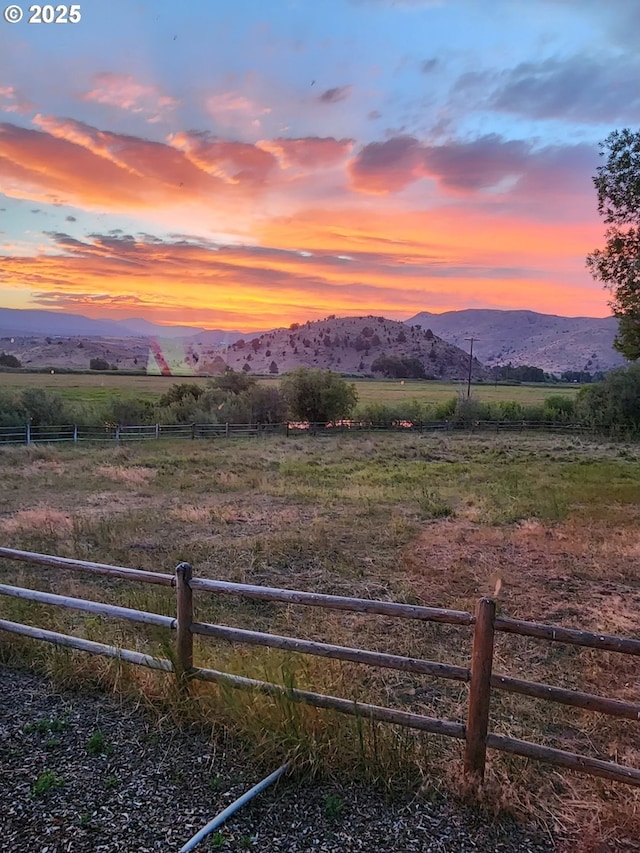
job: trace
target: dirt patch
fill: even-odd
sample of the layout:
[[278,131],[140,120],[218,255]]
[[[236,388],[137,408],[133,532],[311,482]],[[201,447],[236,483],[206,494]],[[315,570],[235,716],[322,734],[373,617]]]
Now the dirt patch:
[[587,525],[575,518],[549,526],[533,519],[508,527],[489,527],[466,520],[446,520],[428,525],[402,556],[414,589],[426,603],[472,609],[478,597],[498,594],[502,612],[515,617],[576,625],[584,629],[625,633],[635,628],[640,603],[640,510],[630,507],[622,524],[615,527],[592,521]]
[[157,472],[153,469],[140,466],[108,465],[97,468],[96,473],[101,476],[116,482],[133,485],[138,485],[147,483],[156,476]]
[[0,519],[0,530],[7,534],[22,533],[36,533],[54,537],[62,538],[71,532],[73,525],[72,517],[60,510],[41,505],[30,509],[21,510],[6,518]]

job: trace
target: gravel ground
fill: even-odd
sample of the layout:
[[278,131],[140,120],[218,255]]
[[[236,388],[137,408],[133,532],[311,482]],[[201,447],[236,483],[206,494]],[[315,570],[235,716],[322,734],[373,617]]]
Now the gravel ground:
[[[262,777],[230,743],[213,744],[201,736],[178,731],[111,697],[56,691],[47,680],[22,671],[0,668],[0,849],[6,853],[145,853],[159,850],[176,852],[194,833]],[[219,831],[200,844],[197,851],[267,851],[277,853],[373,851],[455,853],[547,853],[556,849],[549,838],[521,828],[510,821],[494,822],[472,810],[440,798],[428,802],[410,797],[396,799],[392,805],[384,797],[362,785],[301,784],[285,778],[239,812]]]

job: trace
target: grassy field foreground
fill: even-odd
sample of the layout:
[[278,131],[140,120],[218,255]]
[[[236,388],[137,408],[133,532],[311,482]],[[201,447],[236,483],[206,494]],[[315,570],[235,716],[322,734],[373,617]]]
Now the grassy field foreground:
[[[472,610],[478,597],[497,592],[501,614],[637,637],[640,597],[640,449],[635,445],[597,443],[557,436],[489,436],[375,435],[155,444],[115,448],[0,448],[0,542],[7,546],[167,572],[186,559],[199,576]],[[170,709],[225,725],[252,744],[270,764],[293,749],[302,765],[364,775],[390,785],[443,785],[457,789],[461,744],[448,739],[422,736],[387,726],[370,726],[325,712],[204,686],[187,709],[174,695]],[[640,837],[640,791],[492,753],[485,794],[487,801],[547,820],[581,843],[570,850],[625,850],[624,840]],[[196,647],[196,664],[461,721],[465,720],[467,688],[464,684],[207,640]],[[227,598],[196,596],[196,619],[468,665],[470,630]],[[640,767],[639,725],[522,697],[493,693],[491,726],[496,732]],[[630,657],[500,635],[495,671],[626,700],[638,700],[638,665]],[[67,680],[82,679],[167,700],[166,681],[147,673],[0,634],[0,653],[5,660],[28,660]],[[2,582],[174,614],[172,591],[0,561]],[[2,597],[2,617],[167,656],[171,638],[154,630]]]

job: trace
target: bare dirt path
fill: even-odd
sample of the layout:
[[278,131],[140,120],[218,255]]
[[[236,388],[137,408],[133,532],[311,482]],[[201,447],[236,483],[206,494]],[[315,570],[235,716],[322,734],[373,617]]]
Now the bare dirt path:
[[[266,774],[247,763],[239,746],[224,739],[212,742],[196,732],[180,730],[110,696],[57,691],[46,678],[4,667],[0,671],[0,848],[6,853],[143,853],[150,851],[176,851],[210,819]],[[497,821],[439,797],[430,801],[401,795],[392,802],[364,785],[309,784],[290,777],[260,796],[199,847],[197,851],[322,851],[326,853],[357,851],[436,851],[440,853],[548,853],[556,848],[549,837],[519,827],[509,820]]]

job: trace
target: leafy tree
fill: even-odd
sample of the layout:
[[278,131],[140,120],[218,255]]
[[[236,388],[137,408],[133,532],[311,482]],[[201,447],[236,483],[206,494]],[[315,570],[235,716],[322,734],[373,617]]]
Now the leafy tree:
[[617,429],[636,433],[640,432],[640,364],[634,364],[627,368],[622,368],[609,372],[602,382],[593,383],[581,389],[578,393],[575,406],[577,415],[588,423],[598,428]]
[[529,365],[519,365],[515,367],[509,362],[509,364],[498,366],[493,369],[493,373],[496,380],[512,380],[518,382],[545,382],[547,377],[543,369]]
[[276,374],[280,371],[277,364],[274,359],[270,364],[269,369],[269,373],[272,374]]
[[105,412],[105,419],[112,423],[123,425],[136,425],[153,423],[155,419],[154,405],[151,401],[130,396],[124,397],[116,397],[111,399]]
[[381,355],[372,362],[371,367],[371,372],[381,372],[388,378],[426,378],[425,367],[418,357],[402,357]]
[[610,305],[620,324],[614,345],[628,360],[634,361],[640,358],[640,131],[623,130],[612,132],[600,145],[600,154],[607,157],[606,163],[597,168],[597,176],[593,178],[598,196],[598,212],[609,226],[605,233],[606,243],[604,249],[598,249],[587,256],[587,266],[594,278],[604,284],[613,294]]
[[283,423],[287,416],[287,402],[279,388],[257,385],[246,392],[246,401],[250,408],[250,421],[255,424],[268,424]]
[[604,374],[600,371],[599,371],[592,375],[589,371],[574,371],[568,370],[560,373],[560,380],[567,382],[575,382],[581,384],[591,383],[593,381],[600,381],[604,378]]
[[25,388],[21,393],[21,401],[22,407],[26,412],[27,417],[34,426],[47,425],[59,425],[65,423],[67,414],[64,401],[59,395],[49,392],[43,388]]
[[21,395],[8,389],[0,389],[0,426],[16,426],[23,425],[27,422],[29,417],[24,406],[21,401]]
[[291,414],[294,418],[312,423],[331,423],[349,416],[357,403],[358,398],[354,384],[349,384],[339,376],[330,371],[310,370],[306,368],[299,368],[285,375],[281,384],[281,390],[287,402]]
[[21,368],[21,363],[17,357],[13,355],[2,352],[0,355],[0,366],[10,367],[11,368]]
[[569,422],[575,418],[576,408],[575,400],[570,397],[560,395],[547,398],[544,403],[543,414],[544,420]]
[[105,359],[101,357],[90,358],[89,368],[92,370],[100,371],[109,370],[110,368],[109,362]]
[[194,383],[176,383],[170,387],[168,391],[160,397],[159,404],[162,407],[170,406],[174,403],[178,403],[188,398],[192,398],[194,400],[198,400],[204,392],[204,388]]
[[247,369],[251,370],[246,363],[243,367],[243,373],[237,372],[231,369],[227,370],[224,374],[212,380],[211,385],[216,388],[222,391],[227,391],[233,394],[240,394],[244,392],[254,385],[256,381],[255,379],[246,375]]

